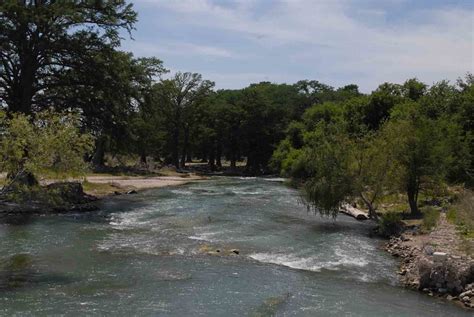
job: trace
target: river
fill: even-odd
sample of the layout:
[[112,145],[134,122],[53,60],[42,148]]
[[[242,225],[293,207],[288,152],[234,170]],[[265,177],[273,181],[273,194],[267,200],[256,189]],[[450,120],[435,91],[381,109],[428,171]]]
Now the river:
[[[323,218],[307,211],[297,192],[274,179],[217,177],[210,180],[186,185],[145,191],[135,195],[120,196],[104,200],[98,213],[36,217],[21,225],[0,225],[0,315],[35,316],[57,315],[166,316],[471,316],[468,312],[448,302],[405,289],[398,284],[396,275],[397,261],[380,249],[381,241],[367,236],[371,225],[340,214],[337,220]],[[232,253],[230,249],[238,249],[239,255]]]

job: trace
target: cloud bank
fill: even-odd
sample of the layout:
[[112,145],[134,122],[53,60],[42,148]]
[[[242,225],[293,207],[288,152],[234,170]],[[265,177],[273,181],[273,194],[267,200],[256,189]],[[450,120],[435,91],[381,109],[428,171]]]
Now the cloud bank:
[[384,81],[401,82],[409,78],[416,77],[430,84],[441,79],[453,80],[469,71],[474,72],[474,11],[471,4],[461,1],[453,5],[432,0],[411,2],[402,0],[380,1],[351,1],[347,0],[241,1],[182,0],[178,1],[156,0],[135,0],[140,19],[134,41],[126,41],[123,46],[139,55],[155,55],[165,61],[165,65],[171,68],[202,73],[205,77],[215,81],[218,88],[240,88],[257,81],[290,82],[301,79],[316,79],[335,86],[355,83],[368,93]]

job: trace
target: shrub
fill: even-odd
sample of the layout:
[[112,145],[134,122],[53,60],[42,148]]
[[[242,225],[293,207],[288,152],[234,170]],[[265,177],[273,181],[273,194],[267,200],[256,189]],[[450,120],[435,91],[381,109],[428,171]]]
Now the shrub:
[[13,114],[10,119],[0,110],[0,172],[6,173],[12,182],[22,175],[29,175],[33,177],[44,176],[62,177],[67,176],[78,176],[84,174],[88,167],[84,160],[87,153],[91,152],[93,144],[93,139],[91,135],[82,133],[80,128],[81,124],[81,117],[76,113],[57,113],[50,110],[39,112],[32,117],[21,114]]
[[458,200],[454,205],[452,209],[452,217],[456,225],[460,227],[462,233],[467,236],[472,236],[474,232],[474,192],[469,190],[465,190],[460,196]]
[[426,207],[424,210],[423,215],[422,228],[425,230],[429,231],[433,229],[436,225],[439,219],[440,214],[438,210],[437,210],[432,207]]
[[378,228],[377,230],[380,235],[385,237],[389,237],[391,236],[400,234],[403,228],[403,226],[402,219],[400,214],[395,212],[388,212],[384,214],[379,218]]

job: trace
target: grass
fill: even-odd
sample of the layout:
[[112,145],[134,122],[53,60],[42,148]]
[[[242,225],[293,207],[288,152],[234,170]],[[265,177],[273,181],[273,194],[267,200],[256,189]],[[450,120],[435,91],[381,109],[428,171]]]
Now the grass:
[[465,190],[460,193],[456,202],[451,206],[446,215],[448,220],[452,223],[456,225],[460,233],[463,242],[461,246],[464,251],[468,254],[473,255],[474,253],[474,192],[471,190]]
[[449,210],[447,214],[447,219],[453,224],[457,225],[462,235],[468,238],[474,238],[474,192],[470,190],[466,190],[460,194],[457,200],[453,206]]
[[423,211],[422,229],[426,231],[430,231],[437,225],[440,215],[440,211],[432,207],[425,207]]
[[98,196],[104,196],[112,193],[118,190],[118,188],[109,183],[94,183],[86,181],[85,180],[82,184],[83,188],[85,192],[91,195]]
[[387,194],[382,196],[378,201],[378,212],[382,213],[382,214],[390,212],[391,213],[406,213],[409,209],[405,194],[396,193]]

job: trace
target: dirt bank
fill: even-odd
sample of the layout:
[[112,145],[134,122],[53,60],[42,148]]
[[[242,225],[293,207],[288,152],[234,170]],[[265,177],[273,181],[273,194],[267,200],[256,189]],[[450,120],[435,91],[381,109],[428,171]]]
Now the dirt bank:
[[458,301],[468,308],[474,308],[474,259],[463,250],[463,242],[454,225],[446,221],[446,215],[442,213],[437,227],[428,234],[419,234],[416,230],[404,233],[401,237],[393,238],[385,245],[386,250],[394,256],[400,257],[401,261],[399,273],[401,277],[401,281],[408,287],[425,292],[431,296],[442,296],[449,300]]

